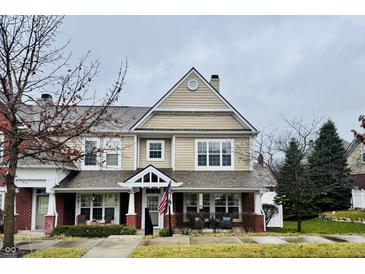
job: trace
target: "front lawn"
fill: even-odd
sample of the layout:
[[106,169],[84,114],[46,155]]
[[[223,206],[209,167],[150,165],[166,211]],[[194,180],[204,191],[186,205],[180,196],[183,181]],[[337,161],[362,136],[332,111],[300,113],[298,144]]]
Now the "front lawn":
[[83,248],[42,248],[25,256],[25,258],[79,258],[84,255],[87,251],[87,249]]
[[[327,221],[316,218],[315,219],[311,219],[303,221],[302,226],[302,233],[307,234],[339,234],[360,233],[365,233],[365,224],[357,223],[347,223],[345,222]],[[286,233],[296,233],[296,229],[297,223],[296,221],[284,221],[284,228],[269,228],[268,230],[269,232]]]
[[322,244],[306,243],[302,244],[294,243],[291,244],[270,245],[264,244],[220,244],[198,245],[168,246],[161,246],[157,247],[147,246],[142,246],[135,249],[129,257],[134,258],[365,258],[365,243],[340,243]]

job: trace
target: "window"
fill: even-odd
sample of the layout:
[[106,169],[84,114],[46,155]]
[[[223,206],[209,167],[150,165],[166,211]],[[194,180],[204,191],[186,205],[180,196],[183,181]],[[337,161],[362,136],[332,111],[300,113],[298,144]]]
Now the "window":
[[361,144],[361,162],[364,163],[365,163],[365,145],[363,144]]
[[232,151],[234,146],[233,145],[233,140],[196,140],[196,170],[232,170],[234,165],[233,164],[233,155]]
[[85,139],[84,142],[84,149],[85,153],[84,160],[84,166],[87,167],[97,167],[98,165],[98,151],[97,151],[99,148],[99,139],[95,138],[90,138],[92,139]]
[[163,161],[164,159],[164,146],[165,144],[164,140],[147,140],[147,160],[150,161]]
[[87,221],[105,221],[117,223],[119,222],[116,219],[116,214],[118,211],[118,199],[117,194],[110,193],[108,194],[81,194],[78,196],[79,212],[81,215],[85,215]]
[[239,214],[240,194],[236,193],[228,193],[230,194],[218,193],[220,194],[215,194],[215,211],[218,215],[222,215],[226,213],[230,213],[233,217],[237,218],[238,214]]
[[104,152],[105,162],[105,166],[107,167],[116,168],[120,166],[121,162],[121,144],[119,140],[115,139],[110,139],[112,140],[107,140],[105,143],[104,149],[105,153]]
[[185,196],[186,213],[200,213],[204,212],[205,213],[209,213],[210,211],[210,194],[208,193],[186,193]]

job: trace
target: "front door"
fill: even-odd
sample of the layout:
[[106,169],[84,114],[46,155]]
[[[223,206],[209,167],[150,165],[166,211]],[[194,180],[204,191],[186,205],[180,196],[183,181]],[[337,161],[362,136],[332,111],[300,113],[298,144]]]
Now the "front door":
[[47,215],[48,207],[48,203],[49,195],[39,194],[37,195],[36,210],[36,229],[44,229],[45,217],[46,213]]
[[159,199],[160,195],[158,194],[146,194],[146,206],[149,210],[150,215],[151,217],[152,225],[155,227],[159,227],[159,213],[158,209],[159,205]]

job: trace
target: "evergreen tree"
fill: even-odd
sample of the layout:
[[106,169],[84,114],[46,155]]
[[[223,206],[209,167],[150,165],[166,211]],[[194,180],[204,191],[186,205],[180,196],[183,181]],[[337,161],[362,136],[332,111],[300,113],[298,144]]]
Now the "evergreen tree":
[[297,221],[297,229],[300,233],[303,216],[313,213],[314,209],[312,205],[314,200],[318,193],[316,189],[307,178],[307,174],[306,167],[303,163],[303,153],[300,149],[296,140],[292,139],[289,144],[285,154],[285,159],[283,164],[280,169],[278,174],[276,190],[277,194],[275,202],[283,205],[284,212],[287,217],[291,216],[295,216]]
[[339,137],[334,123],[329,120],[321,127],[318,139],[315,141],[312,152],[308,159],[310,180],[322,191],[316,201],[316,205],[323,211],[329,210],[348,209],[351,205],[351,183],[350,170],[348,167],[342,140]]

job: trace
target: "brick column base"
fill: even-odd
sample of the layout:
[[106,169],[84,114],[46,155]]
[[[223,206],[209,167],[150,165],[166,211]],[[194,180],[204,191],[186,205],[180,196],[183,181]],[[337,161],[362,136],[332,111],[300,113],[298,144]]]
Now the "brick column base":
[[52,234],[55,227],[55,216],[51,216],[47,215],[45,217],[45,233],[46,235],[50,235]]
[[[176,216],[175,214],[171,214],[171,223],[172,229],[175,229],[176,227]],[[165,216],[164,214],[164,228],[169,228],[169,217],[167,213]]]
[[264,232],[264,216],[262,215],[257,215],[254,223],[254,228],[255,232]]
[[140,228],[140,219],[138,214],[136,214],[130,215],[126,214],[126,225],[131,226],[129,227]]

